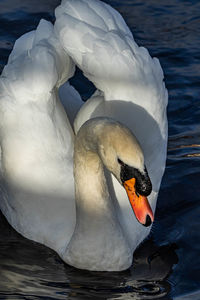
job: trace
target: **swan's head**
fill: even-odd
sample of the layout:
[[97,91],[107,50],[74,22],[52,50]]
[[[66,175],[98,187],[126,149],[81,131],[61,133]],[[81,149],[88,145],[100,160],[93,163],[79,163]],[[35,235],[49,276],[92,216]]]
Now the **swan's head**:
[[152,185],[144,163],[144,156],[141,148],[136,138],[128,128],[117,122],[113,121],[114,122],[108,122],[100,134],[98,143],[99,147],[99,154],[105,166],[117,179],[123,186],[127,193],[131,206],[138,221],[145,226],[150,226],[153,221],[153,213],[149,204],[147,197],[152,192]]

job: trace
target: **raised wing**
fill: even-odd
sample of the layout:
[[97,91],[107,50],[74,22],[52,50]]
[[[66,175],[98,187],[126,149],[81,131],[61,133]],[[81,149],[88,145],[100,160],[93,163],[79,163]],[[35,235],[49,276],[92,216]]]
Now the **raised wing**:
[[[74,72],[74,63],[64,51],[55,37],[52,24],[42,19],[36,30],[25,35],[18,39],[0,78],[0,148],[2,152],[1,159],[1,194],[0,207],[6,217],[14,228],[27,237],[45,244],[59,252],[65,248],[74,230],[75,222],[75,208],[73,166],[73,146],[74,134],[64,110],[58,98],[58,89]],[[69,84],[67,90],[71,90]]]

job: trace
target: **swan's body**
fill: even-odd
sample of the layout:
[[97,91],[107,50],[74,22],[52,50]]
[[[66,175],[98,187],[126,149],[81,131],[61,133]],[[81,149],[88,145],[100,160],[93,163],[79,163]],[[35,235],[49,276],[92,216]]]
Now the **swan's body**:
[[[65,85],[61,98],[66,97],[64,106],[70,115],[69,121],[57,95],[58,87],[73,75],[74,67],[69,54],[99,90],[80,110],[75,120],[75,132],[82,131],[81,126],[89,119],[95,117],[111,117],[125,124],[135,135],[139,141],[143,150],[146,164],[153,186],[153,190],[149,198],[150,206],[155,210],[157,196],[164,169],[166,156],[167,129],[166,110],[167,95],[163,82],[163,75],[158,61],[151,58],[146,50],[136,45],[128,28],[119,14],[110,7],[100,2],[83,0],[77,1],[65,0],[57,10],[56,33],[60,40],[60,45],[54,34],[52,25],[43,20],[36,31],[23,36],[17,42],[1,77],[0,128],[0,154],[1,196],[0,207],[12,226],[26,237],[42,243],[56,250],[65,261],[77,267],[94,270],[123,270],[131,265],[133,251],[149,232],[149,228],[142,226],[136,219],[129,204],[125,191],[115,178],[107,174],[108,190],[104,178],[99,186],[99,190],[105,190],[106,195],[101,195],[102,205],[96,206],[96,210],[91,209],[90,189],[84,185],[85,196],[89,201],[84,208],[80,219],[78,207],[76,218],[73,170],[73,158],[74,134],[70,124],[82,103],[77,93],[69,85]],[[92,175],[94,183],[99,184],[99,178]],[[91,221],[91,229],[84,230]],[[84,223],[79,227],[79,221],[85,219]],[[102,166],[95,171],[101,173]],[[105,246],[105,253],[99,248]],[[102,124],[108,119],[101,119]],[[92,158],[86,162],[92,163]],[[81,175],[76,180],[81,181]],[[113,254],[112,244],[115,245]]]

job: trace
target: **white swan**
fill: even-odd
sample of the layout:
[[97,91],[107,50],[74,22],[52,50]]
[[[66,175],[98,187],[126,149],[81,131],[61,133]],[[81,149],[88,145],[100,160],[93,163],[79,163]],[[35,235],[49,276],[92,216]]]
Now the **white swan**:
[[[151,208],[155,210],[157,195],[165,165],[167,132],[166,109],[167,95],[163,82],[162,70],[157,60],[152,60],[146,50],[136,45],[129,30],[120,15],[109,6],[97,1],[70,1],[63,1],[61,7],[57,9],[56,33],[60,40],[60,44],[54,35],[53,27],[49,22],[42,21],[36,30],[21,37],[16,43],[1,77],[0,84],[0,155],[1,195],[0,208],[13,227],[25,236],[51,247],[68,263],[77,267],[92,270],[123,270],[131,265],[133,251],[149,232],[150,227],[146,228],[139,223],[133,213],[124,188],[119,184],[123,182],[120,174],[138,172],[135,176],[136,186],[142,186],[144,181],[149,182],[145,175],[144,160],[153,185],[153,190],[149,198]],[[80,156],[75,152],[76,195],[78,204],[76,217],[74,196],[73,159],[74,135],[67,117],[57,95],[57,88],[73,74],[74,66],[67,53],[71,56],[100,90],[81,109],[75,121],[76,132],[81,127],[76,139]],[[67,83],[64,88],[65,93],[65,105],[67,112],[72,111],[70,123],[82,103],[78,93]],[[137,141],[124,126],[106,118],[95,119],[85,123],[89,119],[97,116],[111,116],[125,124],[134,132],[142,147],[145,158]],[[106,186],[101,161],[117,177],[117,182],[112,176],[112,183],[107,173],[109,194]],[[151,210],[147,204],[143,216],[136,215],[141,223],[149,222],[147,215],[152,219]],[[86,149],[90,150],[82,162],[78,163]],[[86,171],[91,166],[92,173]],[[137,184],[145,176],[141,184]],[[94,190],[98,191],[95,198]],[[100,155],[94,154],[94,150]]]

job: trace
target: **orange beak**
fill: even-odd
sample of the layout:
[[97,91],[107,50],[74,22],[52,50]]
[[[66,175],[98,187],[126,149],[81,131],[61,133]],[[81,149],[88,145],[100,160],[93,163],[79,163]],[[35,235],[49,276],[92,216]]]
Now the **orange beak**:
[[124,187],[126,191],[131,205],[135,215],[138,221],[145,226],[150,226],[154,219],[153,213],[148,201],[147,197],[140,195],[136,193],[135,185],[136,179],[134,178],[132,178],[124,182]]

